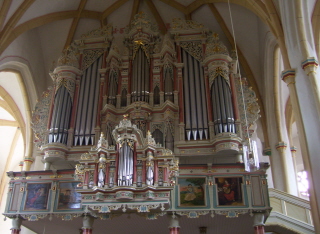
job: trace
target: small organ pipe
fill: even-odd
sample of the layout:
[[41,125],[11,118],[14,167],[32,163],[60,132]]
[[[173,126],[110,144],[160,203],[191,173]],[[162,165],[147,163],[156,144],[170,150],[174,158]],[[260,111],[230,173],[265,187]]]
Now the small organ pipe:
[[[187,68],[185,68],[183,69],[184,73],[184,95],[185,93],[184,97],[185,115],[185,121],[187,134],[188,140],[190,140],[190,136],[189,135],[191,130],[191,126],[190,109],[190,105],[189,96],[190,92],[189,91],[188,74]],[[183,51],[183,60],[185,64],[187,60],[187,56],[185,51]]]

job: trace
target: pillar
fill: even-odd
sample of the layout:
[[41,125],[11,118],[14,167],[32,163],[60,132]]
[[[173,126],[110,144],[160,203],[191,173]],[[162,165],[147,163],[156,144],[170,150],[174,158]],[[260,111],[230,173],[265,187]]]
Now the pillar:
[[[290,91],[290,96],[299,134],[299,140],[305,168],[308,172],[309,188],[311,212],[314,220],[320,220],[320,187],[318,186],[320,175],[319,165],[320,161],[319,153],[320,149],[319,141],[320,137],[320,105],[319,82],[320,75],[317,71],[318,63],[315,58],[317,57],[317,52],[314,43],[314,37],[310,22],[312,11],[308,1],[299,0],[291,1],[279,0],[279,6],[282,25],[285,27],[283,31],[285,42],[285,48],[290,64],[284,68],[288,69],[294,69],[295,76],[291,78],[287,78],[283,76],[283,80],[287,83]],[[314,222],[315,232],[320,234],[320,222]]]
[[168,216],[169,220],[169,234],[180,234],[180,229],[178,217],[173,215],[170,215]]
[[276,148],[280,155],[281,159],[281,165],[284,176],[283,181],[284,179],[284,184],[285,192],[290,193],[289,180],[288,182],[289,178],[288,167],[286,161],[286,153],[287,143],[283,142],[279,142],[276,146]]
[[23,171],[30,171],[30,168],[33,162],[34,162],[34,158],[32,157],[25,157],[24,160],[23,167]]
[[22,219],[18,217],[14,218],[12,218],[12,228],[9,230],[11,230],[11,234],[19,234],[21,229]]
[[264,227],[264,213],[254,213],[254,234],[265,234]]
[[44,170],[47,170],[45,171],[50,170],[51,163],[46,161],[44,164]]
[[[305,105],[300,105],[298,92],[297,91],[298,88],[296,82],[296,70],[291,69],[282,72],[282,78],[289,88],[290,98],[292,105],[295,118],[299,134],[299,139],[300,143],[301,151],[303,158],[304,166],[308,173],[309,187],[311,211],[312,216],[314,220],[319,220],[320,204],[319,205],[320,197],[320,190],[318,186],[315,186],[318,177],[320,179],[320,171],[318,168],[320,164],[320,160],[318,156],[319,149],[319,145],[318,140],[320,138],[319,134],[320,128],[319,123],[319,119],[315,120],[317,117],[317,110],[313,109],[303,109],[310,104],[305,102]],[[315,231],[320,230],[320,223],[314,222]],[[311,96],[304,95],[303,98],[300,94],[300,99],[304,99]],[[309,99],[310,102],[314,102],[310,98]]]
[[87,216],[87,215],[83,217],[83,221],[82,234],[92,234],[94,218],[91,216]]

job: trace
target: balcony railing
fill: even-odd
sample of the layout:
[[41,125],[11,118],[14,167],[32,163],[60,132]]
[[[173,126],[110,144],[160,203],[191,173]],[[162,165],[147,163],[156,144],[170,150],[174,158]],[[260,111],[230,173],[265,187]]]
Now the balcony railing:
[[271,227],[278,226],[300,233],[307,234],[311,233],[315,233],[312,219],[311,214],[309,201],[289,194],[282,191],[276,189],[270,188],[269,190],[270,204],[272,208],[272,211],[266,223],[267,229],[268,231],[268,226]]

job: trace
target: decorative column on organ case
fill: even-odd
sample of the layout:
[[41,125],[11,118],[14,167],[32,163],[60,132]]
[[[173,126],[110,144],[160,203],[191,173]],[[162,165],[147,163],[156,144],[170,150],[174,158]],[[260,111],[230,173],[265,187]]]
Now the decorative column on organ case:
[[179,221],[178,217],[173,215],[170,215],[168,216],[169,220],[169,233],[172,234],[180,234],[180,230]]
[[14,218],[12,218],[12,228],[9,230],[11,230],[11,234],[19,234],[21,229],[22,219],[18,217]]
[[83,221],[82,234],[92,234],[94,218],[91,216],[84,216],[83,219]]
[[265,234],[264,225],[264,214],[262,213],[254,213],[254,234]]

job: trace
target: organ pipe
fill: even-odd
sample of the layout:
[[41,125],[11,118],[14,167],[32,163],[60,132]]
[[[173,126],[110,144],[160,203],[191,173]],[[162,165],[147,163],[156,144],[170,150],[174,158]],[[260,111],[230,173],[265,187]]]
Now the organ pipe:
[[119,152],[118,167],[118,186],[132,186],[133,172],[133,151],[129,145],[129,143],[128,142],[124,142],[120,148]]
[[203,70],[201,64],[193,57],[184,50],[182,50],[182,55],[184,66],[184,96],[185,118],[185,122],[187,139],[191,140],[192,137],[195,140],[199,139],[201,140],[204,138],[208,139],[208,124],[207,113],[206,100],[204,96],[205,90],[203,74]]
[[131,83],[131,101],[134,102],[138,101],[149,102],[149,66],[147,58],[143,50],[140,48],[137,52],[137,54],[133,62],[133,71],[132,73],[133,75]]
[[58,143],[67,144],[67,139],[70,119],[72,106],[72,101],[69,93],[67,89],[63,86],[61,86],[57,91],[55,97],[53,114],[50,127],[49,134],[49,143],[58,142]]
[[76,122],[75,127],[74,141],[74,145],[93,145],[94,143],[95,132],[96,116],[98,106],[99,92],[100,78],[99,69],[102,63],[102,56],[94,62],[91,66],[86,69],[81,79],[79,100],[77,108]]
[[218,76],[213,82],[211,90],[211,95],[213,107],[213,111],[214,125],[215,134],[226,132],[230,132],[235,133],[235,125],[233,109],[232,103],[231,92],[230,88],[228,84],[225,79],[221,76]]

